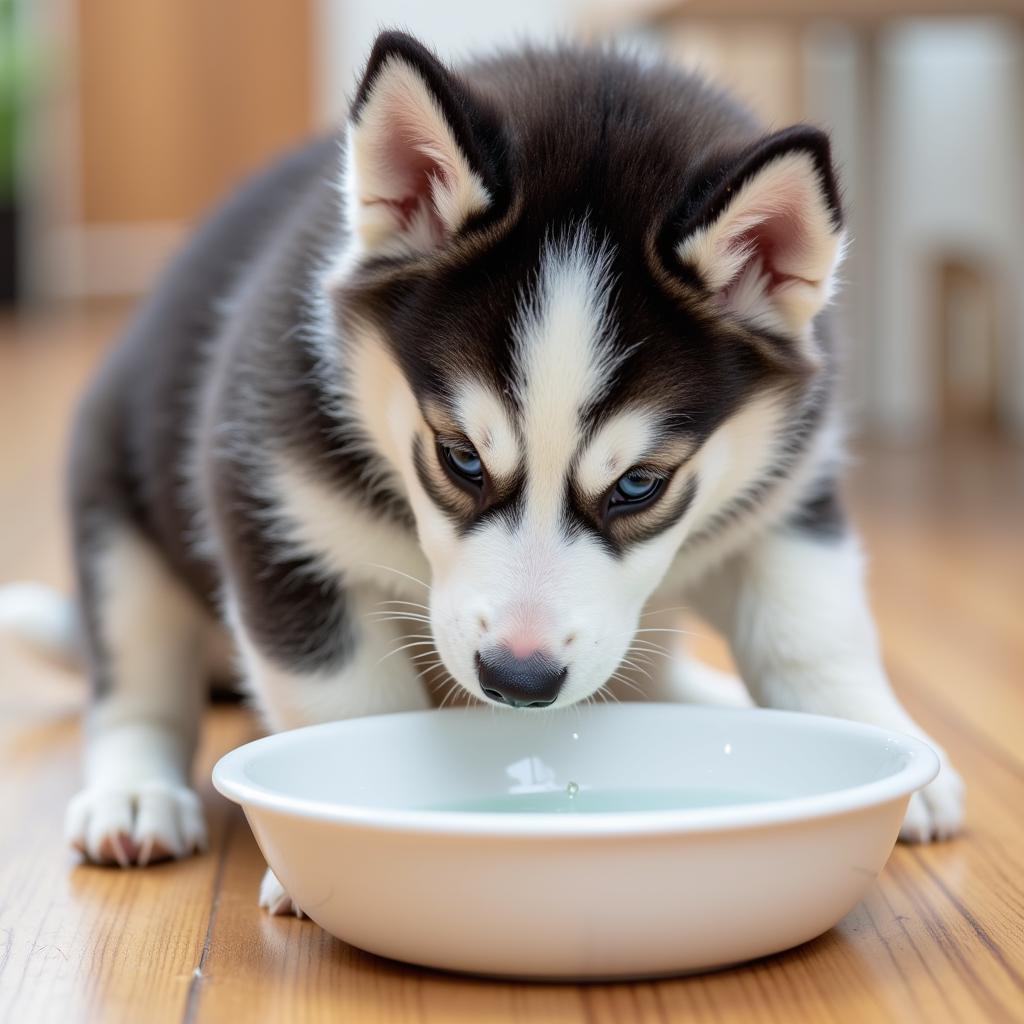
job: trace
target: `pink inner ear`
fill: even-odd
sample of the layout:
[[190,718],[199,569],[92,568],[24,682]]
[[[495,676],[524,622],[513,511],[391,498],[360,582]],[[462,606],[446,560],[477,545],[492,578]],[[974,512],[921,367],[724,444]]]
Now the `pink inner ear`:
[[807,247],[806,230],[798,210],[785,208],[774,211],[755,224],[731,238],[727,247],[728,256],[740,258],[737,271],[724,290],[726,292],[741,279],[754,261],[759,261],[768,293],[785,284],[798,280],[813,284],[797,272]]
[[450,179],[450,171],[438,160],[429,154],[430,142],[422,138],[415,125],[398,123],[378,151],[380,164],[387,187],[380,190],[388,192],[370,199],[368,203],[385,205],[392,213],[400,230],[404,232],[415,231],[425,232],[428,237],[420,240],[435,246],[444,241],[449,232],[438,212],[434,202],[435,188],[447,185]]

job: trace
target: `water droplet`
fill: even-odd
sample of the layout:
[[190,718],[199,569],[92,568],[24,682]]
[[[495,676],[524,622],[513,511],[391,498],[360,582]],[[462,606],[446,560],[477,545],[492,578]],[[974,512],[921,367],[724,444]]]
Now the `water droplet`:
[[566,788],[566,792],[569,799],[573,799],[579,791],[579,785],[573,781],[570,781]]

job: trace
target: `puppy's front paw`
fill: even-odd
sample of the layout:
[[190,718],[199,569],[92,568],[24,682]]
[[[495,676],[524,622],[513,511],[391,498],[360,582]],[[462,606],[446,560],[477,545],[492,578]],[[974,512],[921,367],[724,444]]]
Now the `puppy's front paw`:
[[934,781],[912,797],[900,832],[900,839],[905,842],[921,843],[952,838],[962,828],[964,813],[964,785],[959,775],[944,758],[939,774]]
[[66,812],[65,829],[68,842],[93,863],[144,866],[171,858],[178,859],[206,849],[207,837],[203,814],[197,796],[187,787],[164,783],[147,783],[133,787],[117,788],[93,787],[85,789],[72,798]]
[[296,906],[271,869],[267,868],[260,886],[259,906],[265,908],[271,916],[282,916],[293,915],[298,918],[304,918],[302,910]]

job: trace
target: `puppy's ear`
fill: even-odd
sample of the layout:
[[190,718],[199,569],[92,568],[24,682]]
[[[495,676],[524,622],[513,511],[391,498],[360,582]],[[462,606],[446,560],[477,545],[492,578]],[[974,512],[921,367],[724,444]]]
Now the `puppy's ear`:
[[493,137],[493,127],[463,84],[414,38],[403,33],[387,31],[377,38],[352,107],[348,131],[344,188],[348,220],[359,255],[426,253],[441,246],[472,218],[486,211],[494,200],[494,167],[485,147],[488,133]]
[[741,155],[687,214],[677,231],[675,253],[690,277],[694,275],[723,310],[755,326],[804,338],[812,319],[830,299],[834,284],[834,274],[843,252],[842,212],[826,134],[810,126],[796,126],[771,135]]

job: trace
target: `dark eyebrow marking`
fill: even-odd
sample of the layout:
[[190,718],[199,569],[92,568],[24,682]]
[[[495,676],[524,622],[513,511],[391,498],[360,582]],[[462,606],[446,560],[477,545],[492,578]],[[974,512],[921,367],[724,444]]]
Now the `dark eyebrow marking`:
[[631,546],[653,538],[679,521],[691,507],[698,491],[698,476],[694,473],[685,483],[677,496],[667,503],[656,503],[648,510],[616,517],[612,525],[607,526],[595,516],[592,504],[573,485],[568,490],[566,507],[563,516],[563,529],[568,540],[585,533],[598,541],[613,558],[621,558]]
[[451,412],[445,406],[438,402],[432,400],[421,403],[421,413],[426,423],[436,436],[464,437],[465,433],[462,426]]
[[412,443],[412,451],[414,468],[420,482],[427,494],[439,509],[458,523],[464,523],[467,518],[466,500],[461,500],[454,492],[450,492],[440,486],[430,470],[421,437],[416,435]]

